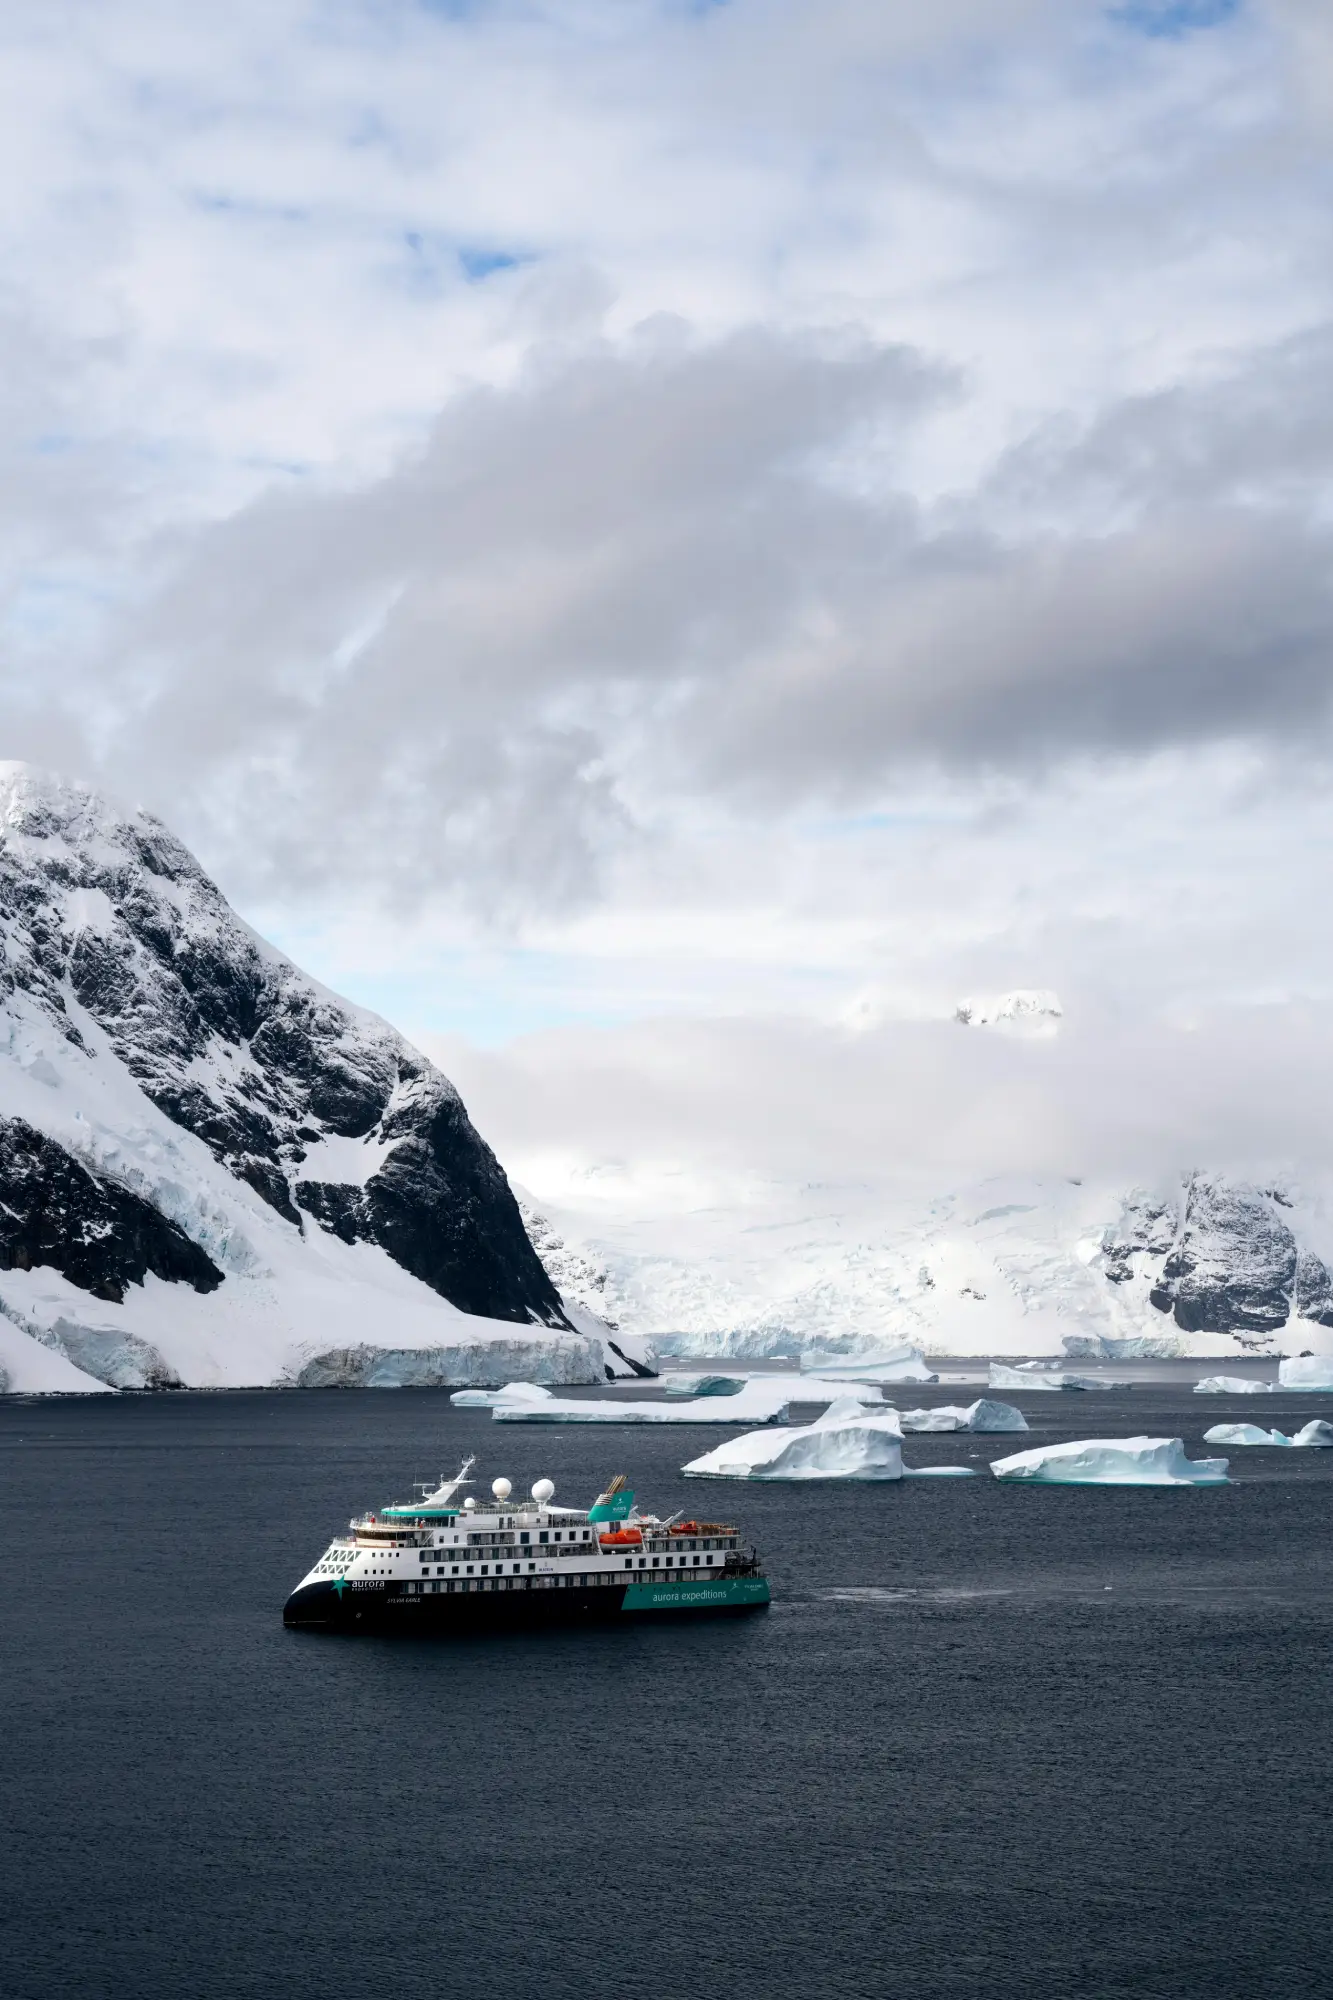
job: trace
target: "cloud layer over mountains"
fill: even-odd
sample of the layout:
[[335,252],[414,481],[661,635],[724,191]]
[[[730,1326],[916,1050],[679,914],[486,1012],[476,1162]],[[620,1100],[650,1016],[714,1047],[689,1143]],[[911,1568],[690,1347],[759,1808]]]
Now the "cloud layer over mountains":
[[[1131,1077],[1135,1130],[1226,1150],[1311,1144],[1294,1052],[1322,1073],[1315,1028],[1333,983],[1319,910],[1327,897],[1333,318],[1327,179],[1333,47],[1322,8],[1295,0],[898,4],[539,0],[460,8],[398,0],[286,0],[185,19],[161,0],[0,11],[7,88],[0,299],[0,691],[8,750],[133,793],[174,822],[254,914],[322,972],[423,1032],[663,1018],[755,1023],[735,1073],[764,1070],[770,1045],[822,1036],[793,1149],[815,1144],[834,1095],[917,1104],[937,1031],[887,1026],[943,1017],[960,992],[1051,985],[1071,999],[1070,1032],[1023,1084],[1022,1138],[1115,1152],[1126,1102],[1098,1065]],[[908,1120],[914,1146],[991,1146],[981,1106],[1007,1097],[940,1040],[958,1074]]]

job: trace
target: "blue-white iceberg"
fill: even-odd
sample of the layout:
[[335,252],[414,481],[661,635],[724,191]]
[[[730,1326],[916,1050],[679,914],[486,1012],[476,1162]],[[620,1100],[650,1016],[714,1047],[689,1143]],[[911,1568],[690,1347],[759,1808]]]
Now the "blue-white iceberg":
[[1279,1383],[1284,1388],[1333,1392],[1333,1354],[1282,1358],[1279,1364]]
[[902,1431],[914,1433],[945,1432],[1026,1432],[1029,1427],[1021,1412],[1011,1405],[983,1397],[968,1406],[944,1405],[929,1409],[899,1410],[898,1415]]
[[738,1479],[809,1480],[836,1479],[885,1481],[902,1479],[901,1440],[895,1411],[887,1410],[867,1415],[852,1398],[834,1403],[821,1419],[808,1426],[753,1432],[732,1439],[682,1467],[685,1476]]
[[938,1376],[927,1368],[922,1350],[906,1345],[880,1353],[854,1356],[813,1352],[801,1355],[800,1372],[817,1375],[826,1379],[859,1382],[908,1382],[932,1384],[938,1381]]
[[991,1463],[992,1473],[999,1479],[1010,1482],[1174,1486],[1218,1485],[1227,1483],[1228,1461],[1224,1459],[1188,1460],[1180,1438],[1135,1437],[1116,1439],[1091,1439],[1035,1448]]
[[1242,1394],[1271,1393],[1277,1385],[1257,1378],[1220,1375],[1214,1375],[1198,1380],[1194,1386],[1194,1393],[1238,1395]]

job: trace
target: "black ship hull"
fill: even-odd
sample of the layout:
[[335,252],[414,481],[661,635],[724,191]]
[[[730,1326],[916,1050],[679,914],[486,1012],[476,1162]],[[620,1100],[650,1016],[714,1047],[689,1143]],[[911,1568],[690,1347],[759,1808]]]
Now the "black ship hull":
[[765,1608],[770,1600],[767,1580],[757,1574],[732,1574],[701,1579],[694,1577],[588,1584],[559,1577],[494,1579],[448,1590],[410,1592],[397,1585],[320,1582],[302,1586],[287,1600],[282,1618],[288,1628],[352,1634],[439,1635],[672,1616],[741,1614]]

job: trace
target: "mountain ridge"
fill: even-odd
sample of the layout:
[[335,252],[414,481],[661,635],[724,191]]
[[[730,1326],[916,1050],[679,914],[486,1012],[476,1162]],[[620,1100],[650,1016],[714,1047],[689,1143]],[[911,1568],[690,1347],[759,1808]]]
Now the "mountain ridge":
[[[99,1342],[116,1385],[297,1379],[324,1354],[434,1352],[438,1379],[490,1379],[484,1350],[523,1352],[554,1381],[601,1380],[607,1363],[599,1320],[565,1304],[532,1245],[502,1168],[473,1126],[453,1085],[387,1022],[329,992],[243,923],[185,846],[154,817],[27,765],[0,763],[0,1312],[13,1329],[97,1377]],[[6,1330],[0,1364],[21,1387],[33,1358]]]

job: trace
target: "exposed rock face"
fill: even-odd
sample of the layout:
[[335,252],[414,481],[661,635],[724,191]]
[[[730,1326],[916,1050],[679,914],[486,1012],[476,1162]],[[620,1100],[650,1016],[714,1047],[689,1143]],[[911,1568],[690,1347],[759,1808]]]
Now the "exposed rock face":
[[[387,1024],[327,993],[247,929],[180,842],[146,813],[120,813],[89,791],[10,764],[0,768],[0,1028],[37,1014],[87,1060],[121,1065],[153,1107],[202,1141],[227,1174],[251,1187],[295,1233],[312,1225],[381,1246],[394,1261],[461,1310],[498,1319],[568,1329],[560,1298],[528,1239],[503,1171],[471,1124],[453,1086]],[[223,1284],[224,1270],[151,1201],[18,1120],[0,1133],[0,1268],[52,1265],[76,1285],[110,1301],[148,1273],[203,1290]]]
[[1302,1249],[1298,1254],[1296,1270],[1295,1309],[1298,1317],[1325,1326],[1333,1326],[1333,1279],[1323,1261],[1310,1249]]
[[1182,1330],[1270,1335],[1287,1323],[1296,1276],[1297,1248],[1292,1230],[1278,1212],[1273,1196],[1246,1185],[1196,1175],[1189,1185],[1183,1228],[1150,1295],[1152,1304],[1173,1316]]
[[1104,1274],[1113,1283],[1126,1283],[1135,1276],[1134,1257],[1140,1253],[1146,1257],[1165,1256],[1173,1246],[1179,1224],[1175,1203],[1154,1198],[1137,1189],[1125,1201],[1119,1223],[1105,1232],[1102,1246],[1105,1259]]
[[223,1272],[177,1225],[137,1194],[97,1176],[60,1146],[21,1120],[0,1121],[0,1270],[30,1270],[37,1265],[52,1265],[74,1284],[104,1300],[121,1302],[128,1283],[141,1283],[149,1272],[169,1282],[182,1282],[205,1294],[223,1283]]

